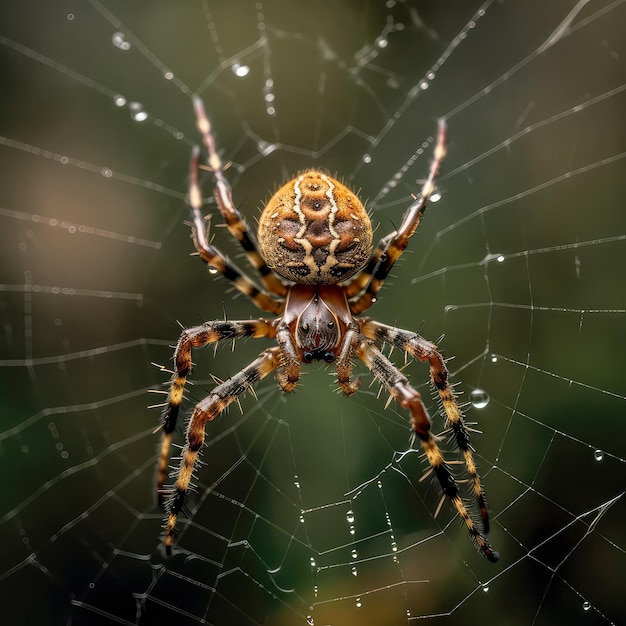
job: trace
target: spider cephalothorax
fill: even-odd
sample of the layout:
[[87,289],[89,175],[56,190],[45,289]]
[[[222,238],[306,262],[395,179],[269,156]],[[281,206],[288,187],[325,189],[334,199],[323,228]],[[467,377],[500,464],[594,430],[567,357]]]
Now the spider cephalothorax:
[[[257,273],[258,285],[229,261],[209,240],[207,225],[201,214],[202,199],[198,181],[199,149],[192,151],[189,200],[193,211],[192,239],[199,256],[213,272],[218,272],[262,310],[277,315],[272,320],[212,321],[183,330],[174,354],[174,370],[162,419],[163,434],[158,475],[159,498],[166,496],[165,548],[170,553],[177,521],[189,491],[194,468],[204,442],[205,425],[272,371],[282,391],[291,393],[299,379],[301,366],[317,360],[333,364],[341,391],[350,396],[359,389],[359,380],[352,379],[352,360],[356,357],[365,364],[401,407],[409,411],[412,439],[419,440],[432,473],[466,526],[480,553],[492,562],[500,558],[486,539],[489,521],[485,496],[477,472],[467,427],[448,380],[448,370],[436,346],[416,333],[388,326],[358,314],[372,306],[390,270],[405,249],[422,216],[432,192],[446,146],[446,126],[441,120],[435,144],[434,160],[420,194],[408,208],[398,229],[383,237],[373,249],[371,223],[360,200],[340,182],[317,170],[306,171],[280,188],[268,202],[260,218],[257,244],[248,229],[247,222],[236,208],[201,100],[194,98],[199,129],[208,152],[208,164],[216,179],[214,194],[222,217],[232,235],[237,239]],[[195,406],[187,427],[186,441],[173,487],[165,488],[171,440],[181,405],[185,383],[192,366],[192,350],[226,339],[233,340],[244,337],[267,338],[276,342],[242,370],[215,387],[212,392]],[[429,365],[431,382],[439,395],[448,433],[457,446],[475,508],[469,508],[431,429],[431,420],[419,394],[406,377],[375,344],[384,342]]]
[[352,322],[352,319],[345,296],[339,288],[332,286],[295,286],[290,291],[285,307],[285,312],[282,319],[282,324],[287,327],[294,338],[297,352],[302,361],[309,363],[314,360],[322,360],[331,363],[335,361],[342,343],[343,336]]
[[293,179],[279,189],[271,198],[265,207],[259,221],[258,237],[260,252],[270,268],[286,279],[302,284],[323,285],[336,284],[352,276],[360,270],[370,256],[372,243],[372,232],[370,220],[360,200],[340,182],[317,170],[310,170]]

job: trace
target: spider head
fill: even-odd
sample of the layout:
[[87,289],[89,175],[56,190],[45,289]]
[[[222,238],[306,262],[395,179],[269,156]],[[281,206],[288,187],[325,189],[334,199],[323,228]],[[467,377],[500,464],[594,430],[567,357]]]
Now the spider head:
[[331,285],[339,283],[359,272],[370,256],[372,245],[372,232],[371,223],[362,202],[342,183],[317,170],[310,170],[290,181],[276,192],[268,202],[260,217],[258,235],[260,251],[268,266],[281,276],[298,284],[315,285]]
[[340,323],[336,315],[325,301],[315,291],[313,296],[300,313],[295,321],[295,334],[296,344],[302,349],[304,362],[310,363],[314,360],[323,360],[328,363],[334,362],[336,358],[335,350],[340,343],[341,335]]

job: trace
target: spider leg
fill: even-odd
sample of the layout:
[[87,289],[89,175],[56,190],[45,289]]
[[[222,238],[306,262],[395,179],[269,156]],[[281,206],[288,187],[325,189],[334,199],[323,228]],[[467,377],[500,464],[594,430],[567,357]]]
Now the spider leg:
[[355,353],[383,384],[404,409],[409,410],[411,417],[410,423],[413,434],[418,437],[427,459],[442,488],[444,495],[448,497],[465,524],[473,541],[482,555],[491,562],[499,560],[499,555],[488,542],[482,529],[477,526],[469,512],[459,492],[459,488],[431,431],[431,421],[420,395],[409,383],[407,378],[390,362],[374,344],[371,339],[365,339],[355,346]]
[[[210,124],[205,112],[202,100],[197,96],[193,98],[198,127],[203,136],[203,142],[209,154],[208,161],[209,167],[215,178],[214,194],[219,208],[229,231],[238,241],[252,265],[258,273],[264,288],[268,291],[280,297],[286,297],[287,287],[269,268],[260,254],[256,243],[250,233],[246,220],[234,205],[232,195],[232,189],[224,173],[224,166],[217,152]],[[196,183],[197,181],[197,163],[195,169]]]
[[351,358],[355,348],[359,340],[359,328],[356,324],[352,324],[347,330],[344,337],[339,354],[336,361],[336,365],[338,376],[338,382],[341,390],[345,395],[350,396],[357,392],[361,384],[360,378],[352,379],[352,362]]
[[470,442],[470,435],[466,427],[464,418],[449,382],[448,371],[441,354],[437,349],[436,345],[426,340],[417,333],[391,327],[368,319],[360,320],[362,333],[367,337],[388,343],[395,346],[423,362],[428,361],[430,368],[430,376],[432,384],[437,389],[446,417],[446,429],[450,430],[462,455],[471,482],[473,494],[476,499],[480,511],[484,533],[489,533],[489,518],[485,493],[480,481],[473,456],[474,451]]
[[276,334],[276,340],[280,347],[282,352],[282,360],[277,372],[276,378],[281,389],[287,393],[292,392],[295,388],[300,376],[300,358],[298,357],[291,333],[287,324],[281,323],[278,327]]
[[283,310],[284,303],[275,299],[268,293],[259,289],[249,277],[235,266],[231,261],[209,242],[209,225],[202,215],[202,197],[198,180],[199,149],[195,147],[192,152],[190,164],[189,203],[193,212],[192,238],[196,249],[201,259],[206,263],[210,270],[219,272],[228,280],[242,293],[250,298],[257,307],[265,311],[278,314]]
[[213,420],[217,416],[240,395],[251,388],[260,380],[276,369],[280,365],[282,358],[282,351],[278,346],[266,350],[244,369],[213,389],[210,395],[197,404],[190,418],[186,433],[186,443],[182,451],[182,456],[177,478],[168,501],[164,543],[167,553],[170,555],[177,518],[183,508],[193,475],[194,467],[201,449],[204,443],[206,422]]
[[257,320],[233,321],[211,321],[195,327],[183,330],[174,353],[174,371],[171,381],[166,405],[161,416],[162,435],[157,478],[157,494],[161,505],[164,493],[163,486],[167,476],[168,472],[172,434],[175,430],[181,404],[183,397],[185,384],[192,367],[192,348],[200,348],[212,343],[227,339],[236,339],[244,337],[274,337],[274,328],[267,320]]
[[439,123],[433,162],[430,168],[428,178],[422,187],[420,196],[411,204],[405,213],[400,227],[396,230],[382,238],[374,250],[366,266],[345,287],[349,300],[351,312],[356,315],[367,309],[376,301],[376,297],[393,266],[408,245],[409,238],[413,235],[419,224],[428,202],[435,189],[435,181],[446,153],[447,134],[445,121],[441,119]]

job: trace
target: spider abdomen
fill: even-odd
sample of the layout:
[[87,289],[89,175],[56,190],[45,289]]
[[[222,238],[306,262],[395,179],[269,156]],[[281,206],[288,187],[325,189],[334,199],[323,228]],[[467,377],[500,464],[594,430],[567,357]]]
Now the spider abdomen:
[[268,266],[283,277],[299,284],[322,285],[337,284],[358,272],[368,260],[372,246],[372,230],[369,218],[363,205],[356,195],[340,182],[317,170],[310,170],[288,182],[273,195],[265,207],[260,218],[258,235],[260,251]]

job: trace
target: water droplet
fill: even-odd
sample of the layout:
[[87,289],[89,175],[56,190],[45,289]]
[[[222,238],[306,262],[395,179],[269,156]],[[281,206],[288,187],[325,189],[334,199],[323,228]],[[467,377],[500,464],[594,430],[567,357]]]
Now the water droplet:
[[307,624],[311,626],[314,626],[314,620],[312,616],[310,615],[308,615],[306,619],[307,620]]
[[582,606],[583,610],[584,611],[586,612],[592,609],[592,605],[589,601],[585,601]]
[[498,255],[496,259],[498,261],[496,262],[502,263],[505,259],[506,258],[502,255]]
[[593,454],[595,462],[602,462],[604,458],[604,454],[602,450],[598,449],[596,449]]
[[354,526],[350,526],[349,529],[349,533],[352,535],[356,534],[355,533],[355,528]]
[[356,599],[356,607],[359,608],[362,606],[361,598],[360,597]]
[[372,159],[371,155],[367,153],[363,155],[362,159],[365,164],[367,164],[371,163]]
[[353,576],[357,576],[358,574],[356,566],[354,566],[351,568],[351,572]]
[[305,521],[304,515],[300,515],[299,519],[300,523],[304,523]]
[[113,174],[112,170],[111,170],[108,168],[105,167],[101,169],[101,175],[107,178],[111,178]]
[[72,13],[68,13],[67,16],[66,15],[68,21],[73,21],[75,19],[75,15]]
[[313,569],[316,566],[316,562],[314,558],[315,557],[310,557],[310,564]]
[[276,114],[276,110],[275,107],[271,106],[269,106],[266,108],[266,112],[269,116],[273,116]]
[[113,100],[115,105],[119,107],[125,106],[127,101],[125,97],[122,94],[118,94],[114,96]]
[[126,41],[124,33],[120,32],[115,32],[112,37],[112,41],[113,45],[122,50],[126,51],[131,48],[131,44],[127,41]]
[[300,483],[297,475],[295,475],[294,478],[294,486],[298,489],[300,489]]
[[353,511],[351,510],[349,510],[346,514],[346,520],[349,524],[353,524],[355,520],[355,516]]
[[207,268],[209,273],[213,275],[217,274],[219,272],[218,268],[214,267],[215,266],[208,265]]
[[496,363],[498,361],[498,357],[496,355],[492,354],[490,358],[490,359],[492,363]]
[[429,202],[434,203],[440,201],[442,196],[440,192],[436,191],[432,193],[430,197]]
[[425,90],[428,89],[429,85],[428,81],[424,80],[419,84],[419,86],[421,90]]
[[233,63],[231,67],[232,72],[238,77],[244,77],[248,75],[250,70],[249,66],[237,63]]
[[427,79],[432,81],[435,77],[435,73],[433,71],[429,71],[427,74]]
[[489,591],[489,587],[488,583],[483,583],[482,585],[482,589],[485,593]]
[[382,489],[382,481],[378,480],[377,483],[378,488],[381,489]]
[[488,405],[490,401],[490,397],[488,393],[484,390],[479,388],[475,388],[477,389],[472,390],[469,395],[471,403],[474,408],[480,409],[484,408]]
[[395,541],[391,543],[391,546],[392,552],[397,552],[398,549],[397,544]]
[[354,559],[356,559],[358,555],[356,548],[351,551],[351,557]]
[[388,41],[386,38],[382,37],[378,37],[376,41],[376,45],[380,48],[383,49],[387,47],[388,45]]
[[132,102],[127,106],[129,106],[131,117],[134,121],[141,122],[146,120],[148,116],[144,109],[142,104],[138,102]]
[[174,74],[172,71],[166,70],[163,75],[166,80],[171,80],[174,78]]
[[269,103],[269,102],[273,102],[275,99],[275,94],[271,93],[266,93],[264,97],[264,100]]

